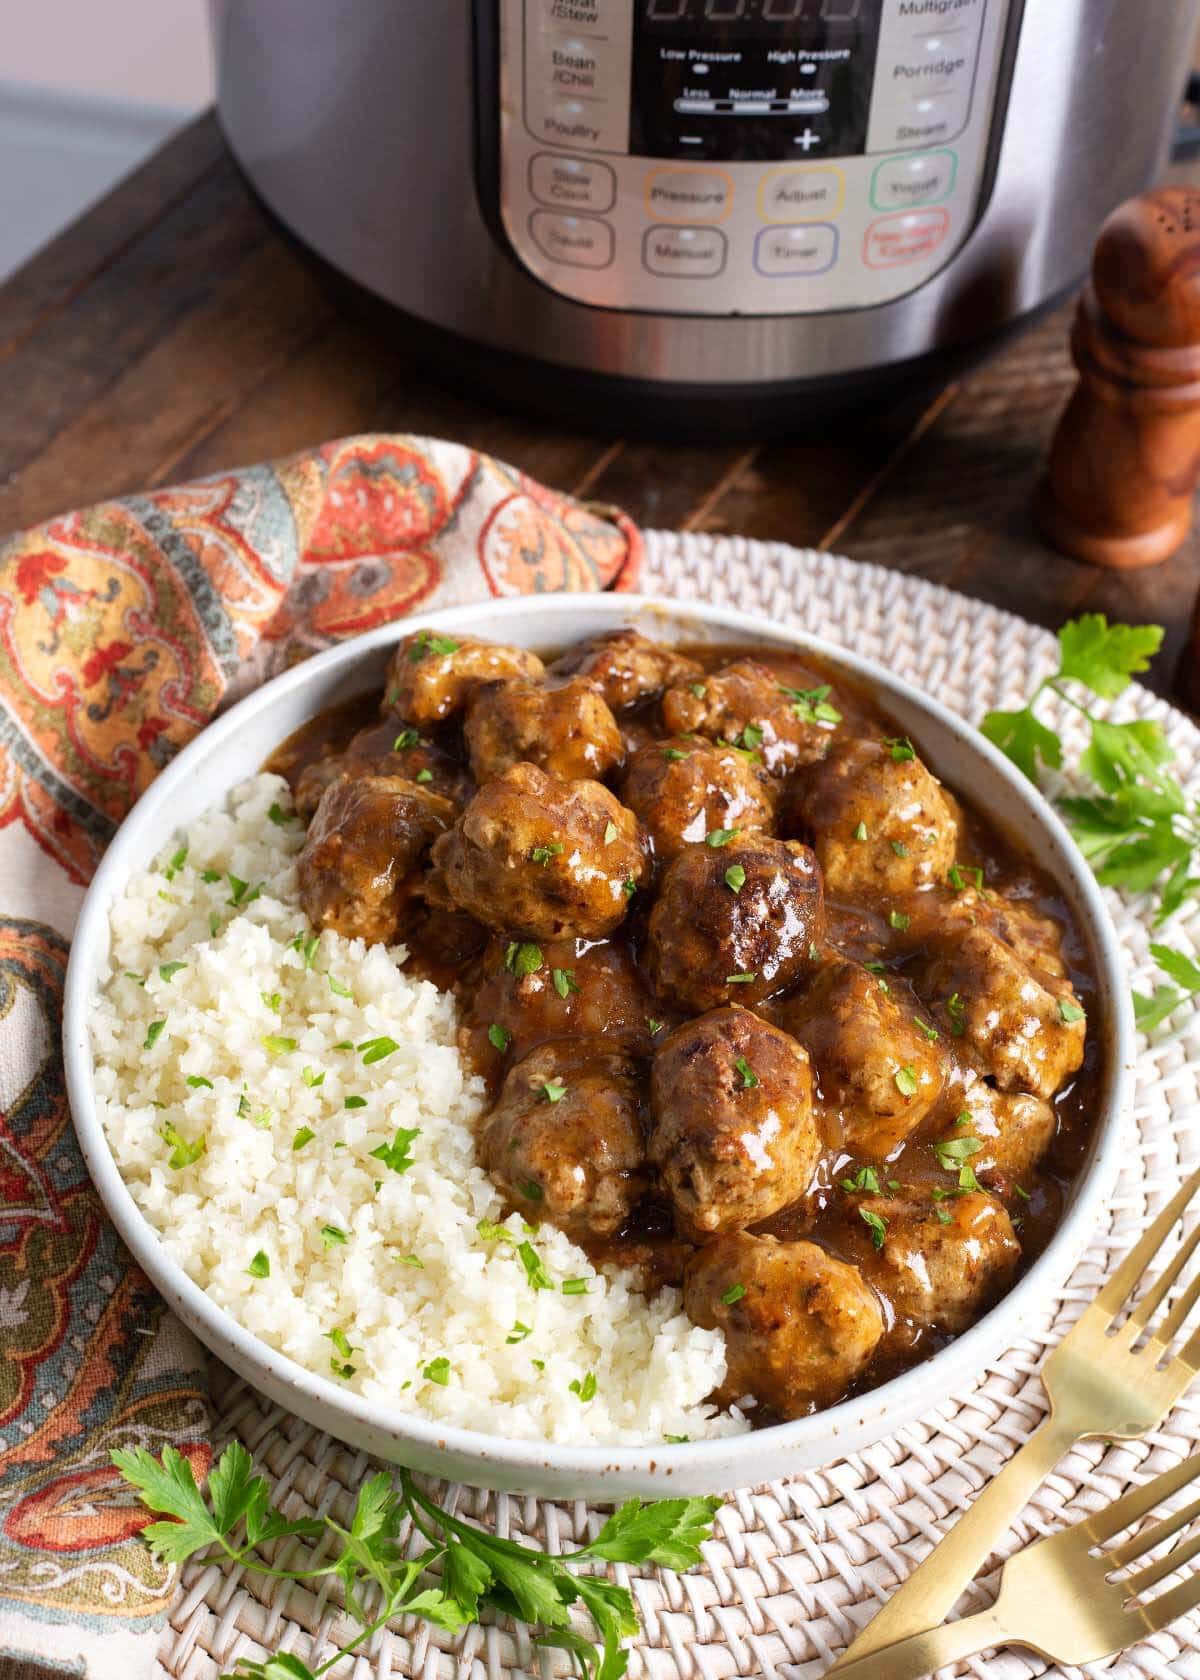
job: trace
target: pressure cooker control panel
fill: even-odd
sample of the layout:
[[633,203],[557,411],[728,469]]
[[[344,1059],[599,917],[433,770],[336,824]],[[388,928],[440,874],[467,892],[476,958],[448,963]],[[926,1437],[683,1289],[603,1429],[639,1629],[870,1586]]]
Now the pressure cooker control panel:
[[809,313],[875,305],[909,293],[942,268],[969,233],[980,200],[1008,0],[500,0],[501,52],[500,203],[505,228],[518,259],[550,288],[574,300],[600,307],[712,315]]

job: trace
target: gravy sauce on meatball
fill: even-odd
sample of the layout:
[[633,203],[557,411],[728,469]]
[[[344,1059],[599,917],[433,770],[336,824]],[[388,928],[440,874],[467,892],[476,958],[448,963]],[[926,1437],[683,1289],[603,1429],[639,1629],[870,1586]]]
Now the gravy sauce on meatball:
[[420,629],[397,644],[383,692],[320,713],[278,749],[267,767],[288,777],[307,836],[297,866],[310,922],[378,944],[458,1000],[461,1051],[489,1094],[476,1145],[478,1162],[531,1229],[551,1223],[647,1293],[671,1286],[694,1323],[724,1331],[727,1367],[713,1400],[746,1407],[756,1425],[807,1414],[874,1387],[937,1350],[987,1311],[1046,1246],[1086,1155],[1101,1055],[1089,951],[1055,883],[954,791],[860,684],[811,656],[767,645],[674,647],[625,628],[549,654]]

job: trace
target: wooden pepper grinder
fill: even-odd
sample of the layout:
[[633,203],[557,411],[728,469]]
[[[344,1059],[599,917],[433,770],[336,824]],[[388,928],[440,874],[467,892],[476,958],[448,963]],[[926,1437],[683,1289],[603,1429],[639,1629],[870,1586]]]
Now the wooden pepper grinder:
[[1043,535],[1060,551],[1101,566],[1128,570],[1162,562],[1182,543],[1191,525],[1194,489],[1200,474],[1200,191],[1169,186],[1126,201],[1105,221],[1095,249],[1091,277],[1080,297],[1070,346],[1081,377],[1057,428],[1034,504],[1034,518]]

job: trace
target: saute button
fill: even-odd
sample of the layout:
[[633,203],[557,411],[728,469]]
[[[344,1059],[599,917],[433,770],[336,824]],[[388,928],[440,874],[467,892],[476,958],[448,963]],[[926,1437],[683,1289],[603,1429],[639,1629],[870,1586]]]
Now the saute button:
[[953,188],[957,167],[957,155],[951,150],[937,150],[884,160],[877,167],[872,178],[871,203],[875,209],[892,210],[912,206],[937,203],[946,198]]
[[721,230],[707,227],[681,227],[658,225],[647,230],[643,240],[643,265],[649,273],[674,278],[711,278],[720,274],[726,265],[727,241]]
[[529,182],[531,195],[540,203],[561,208],[604,213],[612,208],[616,195],[616,175],[611,167],[599,161],[543,152],[535,155],[530,161]]
[[663,169],[652,171],[647,178],[645,193],[647,213],[660,221],[684,224],[720,222],[728,214],[733,198],[733,181],[724,171],[693,169]]
[[832,167],[816,166],[808,169],[781,169],[768,172],[761,181],[758,193],[758,213],[762,220],[774,223],[794,223],[801,220],[836,214],[842,208],[844,181],[841,171]]
[[838,247],[838,235],[835,226],[827,223],[814,223],[797,226],[764,228],[757,235],[754,248],[754,265],[758,272],[767,277],[792,277],[822,274],[832,267],[836,259]]
[[589,217],[579,217],[540,210],[530,216],[530,231],[536,243],[545,255],[553,261],[565,265],[593,269],[603,269],[613,261],[615,240],[612,228],[603,222]]
[[927,209],[878,217],[867,229],[864,238],[863,259],[867,267],[876,269],[893,267],[920,261],[932,254],[943,241],[949,228],[949,215],[944,209]]

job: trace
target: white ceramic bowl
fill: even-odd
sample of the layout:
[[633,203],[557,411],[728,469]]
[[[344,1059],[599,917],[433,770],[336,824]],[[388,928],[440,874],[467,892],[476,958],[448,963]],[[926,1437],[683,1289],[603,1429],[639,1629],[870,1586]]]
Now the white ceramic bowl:
[[211,725],[160,776],[121,826],[87,894],[76,930],[66,984],[64,1036],[67,1081],[77,1134],[98,1192],[126,1245],[175,1311],[211,1350],[274,1401],[357,1448],[437,1474],[512,1490],[608,1500],[633,1494],[711,1493],[766,1481],[861,1448],[914,1419],[980,1375],[1063,1283],[1085,1248],[1118,1172],[1123,1113],[1131,1096],[1133,1029],[1119,945],[1091,874],[1054,812],[1000,753],[961,720],[873,664],[834,647],[731,610],[632,597],[551,595],[449,609],[423,617],[419,623],[548,650],[629,622],[660,638],[688,641],[764,641],[809,650],[866,681],[943,777],[970,796],[1055,876],[1090,942],[1101,1004],[1091,1029],[1104,1035],[1104,1063],[1092,1145],[1062,1223],[1048,1247],[1016,1288],[974,1326],[930,1360],[872,1391],[814,1416],[729,1439],[646,1447],[565,1446],[513,1441],[404,1415],[345,1391],[266,1346],[215,1305],[167,1252],[121,1179],[96,1113],[87,1022],[99,967],[108,949],[108,908],[131,874],[145,867],[177,832],[259,767],[272,748],[321,707],[381,686],[389,651],[413,624],[399,622],[330,650],[267,684]]

